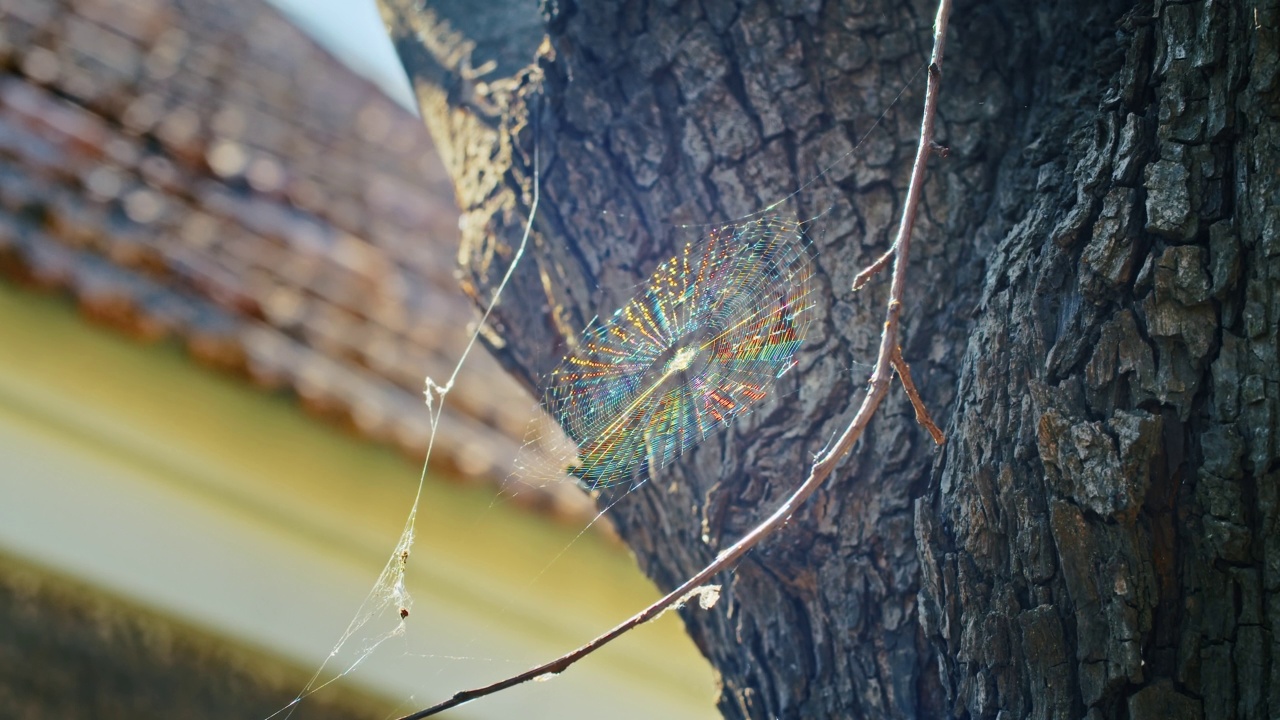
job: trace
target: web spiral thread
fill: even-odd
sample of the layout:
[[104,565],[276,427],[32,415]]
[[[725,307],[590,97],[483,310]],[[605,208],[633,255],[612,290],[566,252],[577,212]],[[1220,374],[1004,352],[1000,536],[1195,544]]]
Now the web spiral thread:
[[588,329],[577,348],[550,374],[543,398],[543,406],[576,447],[569,471],[589,490],[642,480],[648,471],[664,466],[767,397],[775,380],[792,368],[813,316],[812,262],[801,224],[774,215],[709,229],[683,246],[677,255],[660,264],[638,294],[604,322]]

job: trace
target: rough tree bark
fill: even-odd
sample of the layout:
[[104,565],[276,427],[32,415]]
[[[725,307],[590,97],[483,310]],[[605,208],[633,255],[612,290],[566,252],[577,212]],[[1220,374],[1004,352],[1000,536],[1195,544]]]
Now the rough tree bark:
[[[685,614],[688,631],[723,679],[719,706],[725,717],[1259,718],[1280,716],[1280,406],[1280,101],[1277,2],[1042,2],[959,2],[953,15],[938,132],[951,157],[935,163],[916,237],[903,349],[928,404],[948,426],[949,445],[935,453],[900,394],[886,405],[855,453],[783,533],[751,554],[728,578],[717,611]],[[530,249],[483,337],[508,369],[534,387],[594,313],[618,307],[682,236],[676,225],[729,220],[761,209],[840,161],[795,198],[800,216],[833,208],[816,226],[821,318],[778,402],[704,443],[613,509],[612,518],[645,572],[666,590],[698,569],[779,502],[855,404],[877,336],[884,289],[848,291],[854,273],[886,248],[912,154],[923,82],[907,85],[927,59],[932,2],[878,0],[596,0],[508,0],[477,16],[464,3],[381,0],[385,18],[451,173],[463,213],[463,287],[483,302],[508,266],[526,220],[537,143],[542,196]],[[887,107],[888,116],[852,157],[841,160]]]

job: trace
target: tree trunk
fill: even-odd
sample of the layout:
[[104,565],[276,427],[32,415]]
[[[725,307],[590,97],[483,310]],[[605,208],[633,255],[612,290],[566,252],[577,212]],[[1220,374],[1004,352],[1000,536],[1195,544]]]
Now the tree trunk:
[[[1277,524],[1277,394],[1280,301],[1280,170],[1275,6],[1212,2],[1138,7],[1094,18],[1106,31],[1089,59],[1037,80],[1022,165],[1005,176],[1020,205],[989,259],[982,295],[962,369],[949,444],[916,517],[922,575],[920,622],[936,646],[952,714],[979,717],[1259,718],[1280,716],[1280,670],[1273,631],[1280,619],[1280,528]],[[1049,43],[1037,65],[1059,51]]]
[[[723,679],[719,706],[726,718],[995,717],[1264,718],[1280,714],[1280,650],[1272,630],[1280,620],[1279,447],[1280,196],[1276,3],[961,2],[953,14],[938,131],[951,156],[933,164],[910,272],[903,351],[950,441],[936,452],[898,392],[830,483],[785,528],[728,574],[718,608],[683,614],[689,632]],[[504,366],[535,388],[592,316],[623,305],[639,281],[684,238],[677,225],[734,220],[791,193],[799,216],[818,215],[819,320],[776,402],[705,442],[613,508],[612,519],[649,577],[668,589],[712,559],[796,487],[813,456],[856,406],[880,330],[885,288],[849,292],[853,275],[888,247],[917,131],[933,5],[880,0],[544,1],[541,16],[522,0],[477,17],[457,2],[422,10],[415,0],[382,0],[386,19],[454,180],[463,214],[463,288],[485,302],[513,258],[532,200],[535,146],[541,195],[530,248],[483,335]]]

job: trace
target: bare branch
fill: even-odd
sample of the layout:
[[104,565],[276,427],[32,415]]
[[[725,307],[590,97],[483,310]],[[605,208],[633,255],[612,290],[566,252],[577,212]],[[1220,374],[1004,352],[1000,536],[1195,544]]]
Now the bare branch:
[[933,420],[924,404],[912,379],[909,366],[902,356],[900,347],[893,353],[893,365],[914,408],[917,422],[921,424],[931,435],[936,445],[941,445],[945,443],[945,437],[943,433]]
[[[939,0],[934,29],[934,40],[919,141],[898,233],[892,248],[894,271],[877,360],[869,384],[869,390],[855,416],[830,451],[815,461],[807,478],[772,514],[735,543],[720,553],[712,563],[653,604],[597,638],[569,653],[516,675],[482,687],[458,692],[448,699],[429,708],[404,716],[399,720],[417,720],[549,674],[558,674],[628,631],[654,618],[723,571],[732,566],[750,550],[785,524],[799,507],[821,486],[862,435],[889,390],[894,369],[907,367],[898,354],[899,320],[904,292],[912,231],[922,191],[927,160],[935,145],[932,141],[950,0]],[[908,373],[899,369],[915,405],[918,396],[910,382]],[[917,413],[924,406],[917,404]]]
[[851,290],[855,292],[861,289],[877,274],[886,268],[896,255],[896,248],[892,247],[871,264],[858,273],[851,286]]

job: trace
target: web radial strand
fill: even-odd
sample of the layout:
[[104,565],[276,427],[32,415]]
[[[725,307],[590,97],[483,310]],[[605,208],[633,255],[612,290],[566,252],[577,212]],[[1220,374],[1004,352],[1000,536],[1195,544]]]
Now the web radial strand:
[[772,215],[708,230],[658,267],[638,294],[607,320],[586,332],[580,344],[550,375],[543,405],[578,447],[574,473],[589,489],[639,480],[646,470],[664,466],[768,396],[772,385],[791,365],[806,335],[813,313],[811,252],[799,223]]

